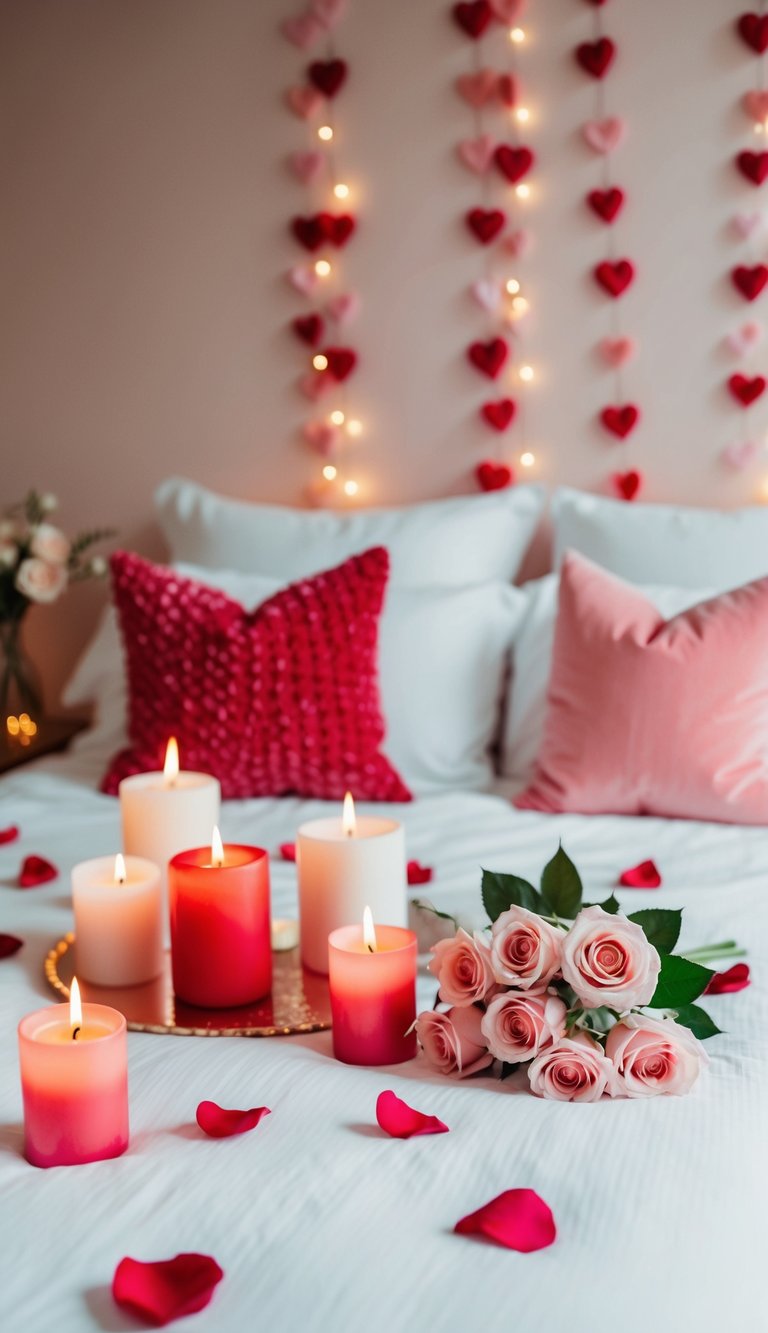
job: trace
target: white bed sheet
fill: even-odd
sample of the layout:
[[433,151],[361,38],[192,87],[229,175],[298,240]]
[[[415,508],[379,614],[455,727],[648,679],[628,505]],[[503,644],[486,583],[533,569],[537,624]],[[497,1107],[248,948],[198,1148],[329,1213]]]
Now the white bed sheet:
[[[0,825],[19,823],[22,841],[0,848],[0,928],[26,938],[24,951],[0,964],[0,1325],[6,1333],[73,1333],[138,1327],[111,1304],[109,1282],[120,1257],[165,1258],[185,1249],[212,1253],[227,1274],[208,1309],[188,1322],[198,1333],[248,1333],[252,1330],[395,1333],[401,1330],[627,1333],[718,1333],[723,1327],[765,1327],[764,1211],[768,1189],[768,831],[655,819],[559,817],[515,812],[502,795],[444,794],[394,809],[405,822],[409,853],[437,870],[427,891],[437,904],[480,921],[479,865],[535,876],[562,837],[595,898],[608,893],[621,869],[651,855],[664,873],[661,892],[619,892],[627,907],[686,905],[683,942],[690,946],[735,935],[748,947],[754,982],[745,992],[706,1001],[727,1035],[707,1043],[713,1063],[692,1096],[574,1106],[539,1101],[526,1093],[518,1075],[502,1084],[487,1076],[456,1083],[431,1073],[421,1060],[392,1070],[353,1070],[332,1061],[330,1034],[269,1040],[179,1038],[128,1034],[132,1143],[123,1159],[81,1167],[38,1171],[23,1160],[15,1027],[21,1015],[51,999],[41,974],[43,952],[71,925],[68,872],[74,862],[118,847],[118,804],[94,790],[104,756],[85,745],[77,755],[28,766],[0,782]],[[547,1251],[525,1257],[451,1234],[454,1222],[506,1188],[536,1188],[554,1210],[559,1238]],[[323,805],[288,799],[227,804],[223,813],[223,835],[275,848]],[[385,1087],[447,1122],[451,1134],[403,1142],[385,1139],[375,1127],[374,1102]],[[273,1113],[254,1133],[227,1141],[206,1140],[195,1126],[195,1105],[206,1097],[230,1106],[269,1105]],[[21,893],[12,886],[22,856],[33,851],[52,857],[62,873],[51,885]],[[295,868],[276,860],[272,870],[274,914],[295,914]],[[431,1005],[434,984],[424,975],[419,997]]]

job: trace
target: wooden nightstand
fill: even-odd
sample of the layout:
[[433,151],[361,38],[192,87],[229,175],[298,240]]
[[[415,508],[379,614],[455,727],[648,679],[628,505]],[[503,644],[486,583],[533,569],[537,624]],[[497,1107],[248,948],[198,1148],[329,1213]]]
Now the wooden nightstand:
[[73,738],[87,727],[88,723],[82,719],[68,718],[45,718],[40,722],[35,736],[24,740],[9,737],[4,733],[0,738],[0,775],[41,756],[66,749]]

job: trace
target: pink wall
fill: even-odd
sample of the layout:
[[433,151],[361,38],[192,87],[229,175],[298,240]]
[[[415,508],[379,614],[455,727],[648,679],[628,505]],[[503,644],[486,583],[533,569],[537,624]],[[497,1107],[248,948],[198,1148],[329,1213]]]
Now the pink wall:
[[[282,90],[295,79],[303,57],[276,34],[278,21],[301,6],[294,0],[5,0],[0,5],[0,179],[2,183],[0,379],[4,434],[3,493],[10,501],[32,483],[59,493],[67,526],[113,521],[126,544],[159,550],[151,531],[151,489],[168,472],[180,472],[243,495],[295,504],[317,466],[297,435],[307,406],[294,390],[300,352],[285,324],[302,307],[283,277],[298,255],[285,219],[304,208],[303,192],[284,169],[285,155],[303,144],[303,126],[282,106]],[[472,55],[440,0],[353,0],[337,41],[353,70],[340,107],[339,146],[360,218],[359,234],[344,256],[345,272],[366,303],[353,335],[363,360],[354,384],[354,408],[367,424],[357,469],[366,502],[390,502],[470,489],[469,472],[491,443],[475,415],[484,390],[462,360],[465,344],[483,332],[483,318],[465,294],[481,262],[459,219],[478,197],[477,183],[454,159],[454,143],[470,131],[470,115],[451,88]],[[748,250],[728,236],[728,218],[758,197],[731,167],[731,155],[754,138],[738,104],[755,71],[749,55],[732,35],[734,9],[718,0],[616,0],[601,12],[621,51],[609,84],[610,107],[626,116],[631,133],[616,162],[616,176],[631,196],[616,242],[638,264],[639,281],[623,303],[623,319],[641,345],[627,388],[645,413],[631,458],[647,472],[646,498],[729,505],[760,497],[764,469],[727,474],[718,454],[742,426],[721,385],[730,368],[721,339],[749,311],[730,294],[726,273]],[[595,412],[612,398],[611,381],[594,361],[593,346],[609,326],[606,305],[586,274],[604,254],[606,235],[580,202],[599,172],[578,131],[592,111],[594,87],[574,66],[570,49],[588,34],[594,11],[580,0],[530,0],[522,68],[538,162],[529,214],[538,242],[526,269],[533,307],[525,338],[539,378],[529,397],[529,433],[543,480],[597,487],[621,457],[594,425]],[[53,694],[95,612],[99,594],[84,587],[33,623],[33,636],[48,665]]]

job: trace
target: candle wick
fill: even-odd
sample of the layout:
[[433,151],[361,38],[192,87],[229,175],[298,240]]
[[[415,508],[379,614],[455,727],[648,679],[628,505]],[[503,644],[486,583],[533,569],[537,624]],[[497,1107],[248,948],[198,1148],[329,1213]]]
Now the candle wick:
[[77,1037],[81,1030],[81,1026],[79,1025],[74,1027],[72,1031],[72,1040],[75,1041]]
[[373,945],[369,943],[367,946],[368,952],[372,954],[375,950]]

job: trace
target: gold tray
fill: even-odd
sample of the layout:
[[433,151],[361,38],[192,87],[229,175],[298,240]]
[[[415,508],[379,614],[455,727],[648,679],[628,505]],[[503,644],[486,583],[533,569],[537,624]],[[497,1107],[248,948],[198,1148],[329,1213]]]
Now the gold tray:
[[[297,947],[288,951],[273,952],[273,989],[271,995],[252,1005],[234,1009],[199,1009],[175,998],[172,988],[170,950],[165,951],[165,971],[153,981],[132,987],[114,988],[100,987],[78,978],[83,1000],[109,1005],[125,1015],[128,1030],[182,1036],[219,1036],[270,1037],[322,1031],[331,1028],[331,1012],[327,978],[302,968]],[[69,933],[46,954],[44,969],[47,982],[64,1000],[69,998],[71,980],[76,972],[76,946],[74,934]]]

